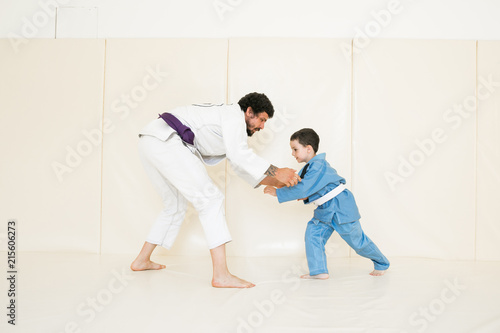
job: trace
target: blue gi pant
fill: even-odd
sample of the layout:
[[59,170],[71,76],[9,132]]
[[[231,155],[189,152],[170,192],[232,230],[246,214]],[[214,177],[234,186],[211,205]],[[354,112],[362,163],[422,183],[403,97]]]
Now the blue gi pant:
[[328,273],[327,264],[327,260],[325,252],[325,245],[335,229],[339,234],[356,253],[373,261],[375,270],[384,270],[388,269],[390,264],[387,258],[381,252],[371,239],[364,234],[359,221],[340,224],[334,218],[332,222],[326,223],[314,219],[308,222],[305,236],[306,254],[310,275],[315,275],[323,273]]

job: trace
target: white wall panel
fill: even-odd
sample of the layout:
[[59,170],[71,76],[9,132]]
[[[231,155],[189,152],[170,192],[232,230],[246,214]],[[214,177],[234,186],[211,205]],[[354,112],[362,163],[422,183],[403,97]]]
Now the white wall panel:
[[[341,49],[341,45],[351,45],[349,40],[315,39],[249,39],[230,39],[229,48],[229,102],[236,103],[243,95],[254,91],[265,93],[271,100],[275,109],[275,116],[267,122],[266,128],[249,139],[249,144],[257,153],[278,167],[292,167],[298,171],[303,165],[299,165],[291,155],[289,140],[291,133],[305,127],[310,127],[316,130],[321,139],[319,151],[327,153],[327,158],[333,167],[350,182],[350,130],[351,124],[350,109],[351,63]],[[307,223],[312,217],[314,207],[298,202],[279,204],[276,198],[262,194],[263,187],[254,189],[229,171],[227,187],[226,212],[234,240],[229,249],[229,253],[243,256],[304,255],[304,234]],[[347,256],[350,250],[335,233],[327,246],[329,256]]]
[[498,208],[500,197],[500,41],[478,41],[478,48],[478,127],[477,150],[477,224],[476,247],[476,259],[485,260],[500,260],[500,212]]
[[[159,114],[178,106],[194,103],[212,102],[217,103],[225,102],[227,67],[227,40],[215,39],[196,40],[168,39],[157,40],[153,39],[112,39],[107,41],[106,62],[105,117],[109,129],[104,138],[103,179],[103,224],[102,251],[106,253],[138,253],[154,221],[162,208],[160,196],[154,189],[140,162],[137,148],[139,131],[148,123],[157,118]],[[196,214],[190,205],[187,217],[175,243],[169,254],[208,255],[206,240]],[[224,192],[224,163],[210,168],[209,173]],[[155,254],[165,253],[165,249],[158,249]]]
[[0,52],[2,59],[0,67],[0,151],[2,158],[0,169],[0,221],[5,221],[9,218],[17,218],[19,225],[19,249],[26,251],[77,251],[98,253],[99,249],[100,234],[100,215],[101,143],[99,139],[88,140],[88,134],[101,129],[104,64],[104,40],[28,40],[21,51],[15,52],[8,40],[0,40]]
[[56,38],[98,38],[98,7],[61,7],[57,9]]
[[[473,0],[409,1],[363,0],[351,1],[311,0],[306,3],[300,0],[248,1],[224,0],[208,1],[204,0],[174,1],[145,0],[140,2],[132,0],[60,0],[55,1],[25,0],[21,1],[0,1],[0,37],[4,38],[13,33],[27,37],[28,34],[35,38],[54,37],[54,6],[83,6],[99,8],[99,38],[219,38],[253,36],[258,37],[309,37],[336,38],[360,38],[367,35],[378,38],[443,39],[465,39],[496,40],[500,39],[500,23],[496,15],[500,9],[500,3],[492,0]],[[31,35],[26,27],[34,26],[35,33]],[[255,21],[255,17],[259,17],[259,25]]]
[[361,221],[364,228],[387,255],[413,256],[449,259],[474,259],[475,213],[475,61],[476,50],[475,41],[372,40],[369,46],[354,54],[353,125],[353,166],[354,192],[357,197],[362,217]]
[[[300,168],[291,155],[288,136],[302,127],[313,127],[321,137],[320,151],[347,181],[354,193],[360,209],[362,227],[387,256],[408,256],[461,259],[499,260],[500,217],[496,209],[500,179],[499,122],[500,42],[478,42],[476,79],[476,42],[470,41],[372,40],[364,49],[355,49],[352,81],[350,64],[345,50],[350,40],[316,39],[236,38],[229,41],[225,39],[198,39],[24,40],[21,48],[13,48],[12,40],[0,40],[0,52],[4,61],[0,65],[0,143],[2,157],[0,180],[0,219],[16,218],[20,225],[21,249],[27,251],[74,251],[137,254],[162,205],[139,161],[137,143],[139,130],[160,113],[180,105],[203,102],[236,102],[249,91],[265,92],[274,104],[276,113],[264,130],[248,140],[252,149],[275,165]],[[225,162],[209,169],[209,173],[226,194],[227,219],[234,241],[228,245],[228,254],[241,256],[304,255],[304,230],[314,208],[296,202],[279,205],[276,200],[251,187],[236,176]],[[206,239],[192,206],[174,248],[168,254],[207,255]],[[328,247],[329,256],[349,255],[349,249],[335,233]],[[351,133],[351,84],[353,100]],[[99,219],[102,204],[102,228]],[[155,254],[168,253],[160,249]]]

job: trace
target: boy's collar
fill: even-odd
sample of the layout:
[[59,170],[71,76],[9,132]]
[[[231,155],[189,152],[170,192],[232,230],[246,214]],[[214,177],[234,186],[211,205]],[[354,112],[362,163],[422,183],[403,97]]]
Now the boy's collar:
[[306,163],[310,163],[314,160],[317,159],[324,160],[326,157],[326,153],[319,153],[321,154],[317,154]]

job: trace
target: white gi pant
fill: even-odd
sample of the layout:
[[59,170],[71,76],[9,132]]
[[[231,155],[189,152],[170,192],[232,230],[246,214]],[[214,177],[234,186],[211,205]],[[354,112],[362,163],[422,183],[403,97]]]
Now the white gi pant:
[[232,240],[226,224],[224,208],[224,196],[210,178],[202,161],[185,146],[177,134],[173,134],[165,142],[153,136],[143,135],[139,140],[139,154],[147,174],[157,190],[163,199],[164,207],[151,229],[146,241],[170,249],[176,239],[187,210],[187,201],[191,202],[198,213],[210,250]]

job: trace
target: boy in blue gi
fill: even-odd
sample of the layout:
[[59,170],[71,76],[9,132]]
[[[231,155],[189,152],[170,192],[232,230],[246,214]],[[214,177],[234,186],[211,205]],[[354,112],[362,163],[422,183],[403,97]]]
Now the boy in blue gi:
[[294,133],[290,139],[292,154],[299,163],[303,162],[307,163],[299,173],[302,180],[296,186],[277,188],[267,185],[263,192],[277,197],[280,203],[293,200],[304,200],[304,203],[314,203],[317,207],[314,212],[314,216],[307,226],[305,237],[306,253],[309,270],[309,274],[301,276],[301,278],[328,279],[329,277],[324,246],[335,229],[343,239],[360,255],[372,260],[374,264],[374,269],[370,274],[374,276],[382,276],[389,267],[390,263],[373,242],[364,234],[359,221],[360,215],[352,193],[345,186],[346,180],[339,176],[336,171],[325,159],[326,153],[316,155],[320,139],[314,130],[306,128]]

